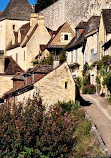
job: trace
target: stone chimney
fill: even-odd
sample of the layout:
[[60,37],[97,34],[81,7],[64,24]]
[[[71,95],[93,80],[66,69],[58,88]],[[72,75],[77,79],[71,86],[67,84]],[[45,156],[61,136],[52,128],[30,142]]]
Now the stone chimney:
[[39,14],[38,21],[38,25],[45,26],[44,15],[43,14]]
[[37,24],[38,22],[38,13],[31,13],[30,24],[30,26],[33,26]]
[[57,68],[60,64],[60,57],[58,55],[54,55],[53,60],[53,69]]
[[0,73],[4,73],[4,68],[5,66],[4,67],[5,62],[3,61],[5,61],[4,54],[4,50],[0,50]]

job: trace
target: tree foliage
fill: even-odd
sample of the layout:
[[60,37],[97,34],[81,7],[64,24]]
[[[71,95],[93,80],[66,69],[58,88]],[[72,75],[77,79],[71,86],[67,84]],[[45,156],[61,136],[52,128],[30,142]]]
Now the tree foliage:
[[35,11],[38,12],[39,12],[52,4],[58,0],[37,0],[37,3],[35,7]]
[[109,73],[104,79],[104,80],[103,84],[107,86],[107,87],[111,94],[111,73]]
[[[96,147],[90,144],[91,139],[90,138],[90,134],[91,124],[85,117],[85,111],[71,102],[67,103],[62,103],[58,105],[57,104],[50,108],[48,112],[46,112],[40,100],[29,100],[23,109],[23,103],[12,106],[14,110],[10,111],[10,107],[5,105],[0,105],[0,157],[6,158],[51,158],[49,157],[56,158],[63,158],[61,157],[69,158],[84,157],[92,153],[92,152]],[[99,155],[100,152],[99,149],[95,156]]]

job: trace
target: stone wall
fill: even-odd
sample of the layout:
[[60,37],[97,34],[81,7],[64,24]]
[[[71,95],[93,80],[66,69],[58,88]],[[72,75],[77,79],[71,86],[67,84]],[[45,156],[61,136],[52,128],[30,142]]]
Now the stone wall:
[[[13,31],[18,31],[21,26],[29,22],[30,21],[26,21],[12,20],[4,20],[0,22],[0,50],[8,50],[6,49],[10,46],[8,45],[11,45],[12,35],[13,35]],[[13,27],[13,26],[15,26],[14,30]],[[6,53],[5,55],[7,55]]]
[[88,20],[90,16],[95,15],[100,15],[101,11],[101,9],[111,8],[111,0],[78,0],[59,0],[52,5],[48,7],[42,11],[40,12],[42,13],[46,16],[45,17],[46,26],[54,30],[55,30],[65,22],[67,21],[71,26],[74,31],[75,26],[82,20]]
[[[23,93],[17,96],[16,99],[19,101],[27,100],[28,98],[28,97],[32,99],[34,94],[39,94],[41,97],[44,105],[47,107],[56,103],[59,101],[69,101],[71,100],[75,102],[75,84],[70,71],[66,62],[59,67],[48,74],[40,80],[34,84],[34,89],[31,90]],[[65,88],[65,82],[67,82],[67,88]]]
[[0,75],[0,97],[2,97],[5,92],[8,91],[13,88],[13,81],[11,80],[13,76],[9,75],[11,76],[5,75]]
[[[48,105],[53,105],[53,104],[58,102],[59,101],[66,101],[66,102],[71,100],[75,102],[75,84],[70,71],[68,67],[67,63],[62,64],[61,66],[54,70],[39,81],[34,85],[39,91],[40,89],[40,96],[42,97],[43,103],[43,104]],[[65,88],[65,84],[67,81],[67,88]]]

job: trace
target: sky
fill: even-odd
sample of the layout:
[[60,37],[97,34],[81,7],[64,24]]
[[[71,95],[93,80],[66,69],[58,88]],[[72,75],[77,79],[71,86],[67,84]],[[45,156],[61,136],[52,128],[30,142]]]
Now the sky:
[[[0,11],[3,11],[7,5],[9,1],[10,0],[0,0]],[[35,4],[36,0],[28,0],[30,4]]]

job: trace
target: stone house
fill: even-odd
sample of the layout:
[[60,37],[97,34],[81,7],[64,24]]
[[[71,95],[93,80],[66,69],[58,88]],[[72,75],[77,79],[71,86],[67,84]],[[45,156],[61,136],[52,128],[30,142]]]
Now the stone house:
[[18,74],[14,76],[13,81],[14,84],[13,89],[12,89],[8,92],[4,94],[4,99],[8,101],[14,99],[20,101],[25,101],[29,98],[34,99],[32,98],[37,97],[38,94],[41,97],[44,105],[48,106],[58,102],[59,101],[67,101],[71,100],[75,102],[75,84],[68,66],[66,62],[54,69],[50,66],[39,65],[35,67],[30,69],[24,74],[18,73]]
[[12,45],[8,48],[7,53],[8,56],[12,56],[15,61],[20,65],[22,69],[26,70],[30,67],[33,67],[33,65],[32,61],[34,61],[36,56],[41,52],[41,45],[44,45],[48,43],[51,37],[49,33],[48,32],[47,28],[45,27],[44,18],[45,17],[40,14],[36,13],[32,13],[31,16],[30,21],[31,22],[24,25],[20,28],[18,32],[14,32],[13,38],[12,41]]
[[16,0],[10,0],[7,6],[0,16],[0,50],[4,50],[5,51],[5,55],[6,55],[6,51],[9,45],[11,44],[12,40],[12,35],[14,31],[18,31],[21,26],[29,22],[30,21],[31,9],[31,8],[27,0],[20,0],[14,1]]
[[48,32],[44,22],[44,16],[40,14],[35,13],[31,13],[31,7],[28,2],[27,0],[18,0],[17,2],[14,0],[10,0],[10,1],[7,6],[3,12],[0,16],[0,50],[4,50],[5,54],[3,55],[11,56],[23,70],[29,69],[27,68],[33,65],[31,63],[35,58],[36,55],[39,54],[40,50],[40,44],[47,44],[51,38],[49,33]]
[[[12,88],[13,88],[13,83],[11,79],[17,72],[23,73],[24,72],[20,67],[13,59],[13,58],[9,56],[5,56],[4,58],[4,51],[0,51],[0,98],[2,97],[4,93]],[[1,102],[1,98],[0,100]]]
[[75,63],[79,63],[80,65],[79,69],[77,69],[73,72],[75,73],[72,73],[73,77],[77,77],[82,75],[80,71],[78,70],[83,68],[81,67],[83,62],[82,63],[83,58],[82,60],[82,53],[81,55],[82,51],[82,46],[80,42],[80,40],[84,32],[84,30],[86,26],[87,22],[82,21],[76,26],[75,30],[75,34],[76,34],[74,38],[69,43],[66,47],[65,50],[66,48],[67,54],[67,61],[68,65],[74,64]]
[[47,45],[47,49],[51,52],[55,52],[53,53],[57,55],[58,53],[59,55],[60,50],[64,48],[74,37],[75,36],[74,32],[71,28],[69,24],[66,22],[64,24],[59,27],[55,33],[55,35],[53,35],[51,39],[48,43]]
[[[53,31],[48,28],[47,28],[51,36],[51,38],[49,42],[48,41],[47,45],[40,45],[41,47],[41,52],[36,58],[36,59],[41,60],[42,60],[48,57],[49,54],[53,54],[55,63],[59,65],[59,57],[61,50],[63,50],[68,43],[74,38],[75,34],[73,30],[71,29],[70,25],[66,22],[58,28],[57,31]],[[57,66],[56,64],[55,67]]]
[[[67,60],[69,65],[75,63],[81,64],[80,65],[79,69],[76,70],[72,73],[74,77],[82,77],[82,73],[83,67],[86,61],[89,65],[90,66],[93,62],[98,60],[99,48],[99,31],[100,17],[98,16],[92,16],[85,24],[84,30],[79,30],[80,33],[81,31],[83,32],[78,35],[80,36],[76,36],[77,38],[77,40],[73,40],[66,48],[68,52],[68,56],[69,56]],[[95,84],[94,80],[95,82],[94,74],[92,74],[93,72],[92,73],[91,71],[91,83],[94,84]],[[71,56],[72,58],[69,57]],[[93,77],[94,79],[92,79]],[[95,73],[95,70],[94,72]]]
[[100,52],[100,58],[101,60],[103,56],[106,55],[111,55],[110,47],[109,49],[104,48],[106,49],[104,51],[103,46],[103,45],[108,42],[111,38],[111,18],[110,20],[111,14],[111,9],[103,9],[101,13],[100,25],[99,30],[99,38]]

